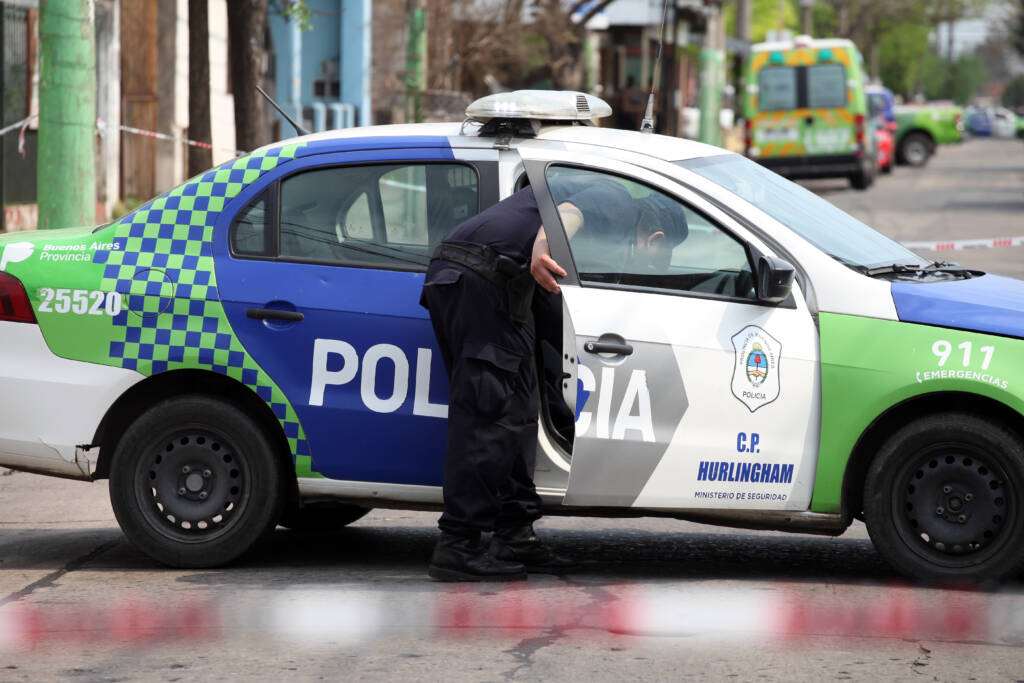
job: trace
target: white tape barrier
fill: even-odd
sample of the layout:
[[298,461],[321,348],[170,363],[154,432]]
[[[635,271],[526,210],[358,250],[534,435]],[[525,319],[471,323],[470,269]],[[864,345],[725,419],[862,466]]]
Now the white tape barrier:
[[[112,128],[128,133],[156,139],[180,143],[204,149],[229,151],[237,156],[244,156],[248,152],[225,148],[215,148],[211,144],[190,139],[124,125],[117,125]],[[39,116],[34,114],[0,129],[0,137],[20,127],[19,138],[19,151],[24,157],[24,137],[25,131],[32,120]],[[96,119],[97,128],[101,131],[111,127],[101,119]]]
[[527,631],[555,631],[584,638],[594,631],[632,636],[707,637],[719,642],[761,641],[798,644],[822,636],[963,642],[1019,643],[1024,637],[1024,596],[1011,593],[988,593],[960,590],[925,591],[908,587],[853,587],[863,595],[853,605],[788,587],[770,591],[614,586],[601,587],[608,596],[597,599],[582,591],[561,591],[555,600],[544,585],[533,590],[527,585],[476,593],[474,589],[459,587],[426,595],[368,594],[345,590],[295,589],[270,596],[255,594],[248,600],[185,600],[175,603],[130,599],[84,606],[12,603],[0,607],[0,652],[27,649],[62,648],[100,643],[132,647],[191,641],[203,643],[264,636],[271,640],[309,646],[329,643],[352,646],[394,633],[422,633],[450,637],[504,637]]
[[909,249],[932,251],[950,251],[981,248],[994,248],[1020,246],[1024,244],[1024,236],[1016,236],[1012,237],[1004,237],[937,241],[916,241],[902,242],[901,244]]

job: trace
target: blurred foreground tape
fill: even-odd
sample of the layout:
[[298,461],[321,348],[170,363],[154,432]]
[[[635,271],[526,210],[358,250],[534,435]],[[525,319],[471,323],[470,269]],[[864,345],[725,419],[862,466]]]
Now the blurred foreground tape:
[[129,599],[120,603],[73,607],[13,603],[0,607],[0,651],[99,644],[135,647],[187,641],[209,643],[223,640],[260,638],[300,645],[356,645],[386,634],[427,632],[439,637],[496,637],[524,631],[558,631],[569,637],[595,631],[631,636],[704,637],[721,641],[769,641],[797,643],[818,637],[925,639],[934,641],[1021,642],[1024,638],[1024,595],[900,587],[886,588],[854,587],[839,596],[806,595],[798,588],[761,591],[706,590],[693,586],[656,588],[622,585],[590,588],[567,586],[534,588],[528,584],[518,587],[471,586],[439,591],[348,592],[343,590],[291,590],[282,593],[239,595],[224,601],[185,601],[179,604]]

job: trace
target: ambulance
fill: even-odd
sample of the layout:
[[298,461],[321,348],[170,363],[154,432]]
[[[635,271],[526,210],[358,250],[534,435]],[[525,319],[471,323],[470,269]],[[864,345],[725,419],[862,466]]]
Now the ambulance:
[[865,90],[866,79],[862,56],[852,41],[844,39],[813,39],[808,36],[798,36],[791,41],[760,43],[752,46],[746,67],[744,105],[746,156],[788,178],[846,177],[854,188],[865,189],[872,184],[877,174],[874,127],[879,124],[870,116]]

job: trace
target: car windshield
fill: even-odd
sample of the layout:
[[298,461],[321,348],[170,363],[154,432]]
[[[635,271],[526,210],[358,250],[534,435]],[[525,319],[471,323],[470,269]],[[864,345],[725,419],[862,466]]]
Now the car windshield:
[[906,248],[864,224],[815,194],[744,157],[732,154],[679,161],[675,163],[723,187],[791,229],[823,251],[845,264],[857,269],[869,268],[884,264],[920,264],[925,261]]

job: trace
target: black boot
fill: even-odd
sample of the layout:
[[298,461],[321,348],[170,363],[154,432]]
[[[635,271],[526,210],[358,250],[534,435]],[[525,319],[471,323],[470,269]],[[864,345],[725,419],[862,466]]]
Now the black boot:
[[526,578],[525,567],[520,562],[497,559],[489,554],[479,538],[467,537],[443,532],[435,547],[428,570],[429,576],[440,581],[502,581],[522,579]]
[[528,571],[543,573],[559,573],[576,567],[577,563],[572,559],[557,554],[537,537],[531,525],[506,529],[499,529],[494,532],[491,544],[491,555],[500,560],[522,562]]

